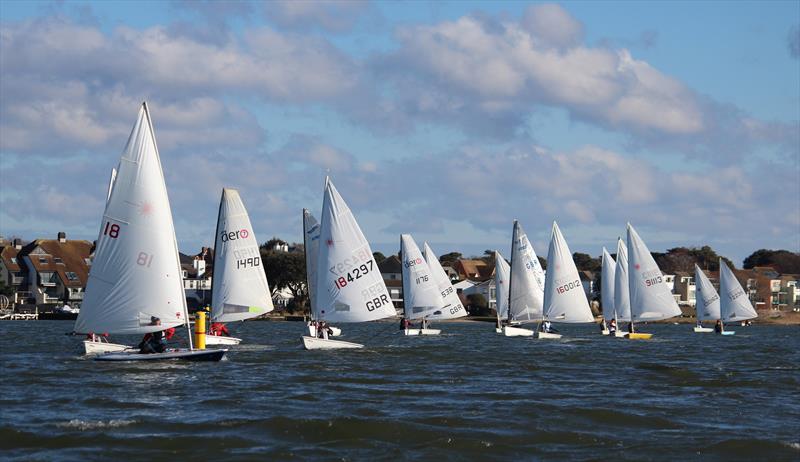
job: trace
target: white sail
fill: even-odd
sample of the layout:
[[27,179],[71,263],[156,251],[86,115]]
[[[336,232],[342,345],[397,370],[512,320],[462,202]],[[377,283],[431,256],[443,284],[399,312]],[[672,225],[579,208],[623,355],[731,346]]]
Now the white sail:
[[444,301],[429,267],[416,243],[409,234],[401,234],[401,252],[404,310],[405,319],[419,319],[441,309],[444,305]]
[[556,223],[554,221],[547,261],[548,267],[545,280],[543,319],[547,321],[570,323],[586,323],[594,321],[580,278],[569,248]]
[[215,244],[215,253],[212,283],[212,305],[211,320],[215,322],[227,322],[240,321],[261,315],[274,309],[270,291],[261,259],[258,243],[245,207],[237,190],[224,188],[222,192],[218,216]]
[[[107,201],[101,224],[101,230],[88,280],[84,302],[75,325],[75,332],[92,333],[142,334],[184,324],[187,317],[186,302],[172,216],[152,124],[147,106],[143,104],[120,160],[110,196]],[[160,318],[161,326],[151,325],[152,316]]]
[[544,295],[544,273],[532,245],[520,224],[515,219],[512,236],[511,274],[510,289],[510,321],[536,321],[541,320]]
[[431,314],[427,319],[431,320],[452,319],[467,316],[468,314],[462,303],[451,282],[435,254],[426,242],[423,244],[423,255],[430,269],[433,278],[444,301],[444,305],[442,309]]
[[107,203],[109,199],[110,199],[117,174],[117,170],[113,167],[112,169],[109,180],[107,195]]
[[316,303],[317,279],[317,265],[319,249],[320,226],[315,218],[307,209],[303,209],[304,243],[306,267],[307,279],[307,286],[312,315],[313,319],[319,319],[319,314]]
[[510,279],[510,266],[505,260],[499,252],[495,251],[495,287],[496,309],[499,319],[506,319],[508,315],[509,285]]
[[615,296],[615,277],[616,263],[604,246],[603,248],[601,274],[601,298],[603,318],[607,321],[617,318],[614,304]]
[[737,279],[731,270],[724,261],[720,257],[720,288],[721,302],[720,306],[721,318],[723,322],[731,322],[747,320],[757,318],[758,314],[753,307],[746,293]]
[[353,215],[331,181],[326,181],[320,227],[320,241],[317,271],[316,302],[320,320],[332,322],[361,322],[380,319],[397,315],[379,269],[373,258],[372,251]]
[[695,281],[696,293],[695,291],[697,320],[700,321],[709,321],[721,319],[720,310],[720,298],[713,285],[703,271],[695,263]]
[[628,273],[628,267],[627,250],[624,241],[618,238],[617,256],[614,277],[614,304],[616,320],[619,322],[629,322],[631,318]]
[[647,247],[633,227],[628,223],[627,232],[627,245],[629,253],[629,285],[632,320],[637,321],[645,321],[665,319],[681,315],[681,312],[660,270]]

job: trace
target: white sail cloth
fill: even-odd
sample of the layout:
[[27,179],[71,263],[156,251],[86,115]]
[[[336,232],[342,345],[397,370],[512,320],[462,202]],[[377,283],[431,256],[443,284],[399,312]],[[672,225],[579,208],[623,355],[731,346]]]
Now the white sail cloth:
[[713,285],[703,271],[695,263],[695,283],[696,291],[695,293],[697,321],[709,321],[721,319],[720,310],[720,298]]
[[215,245],[215,253],[212,283],[212,305],[211,320],[215,322],[227,322],[240,321],[261,315],[274,309],[270,291],[261,259],[258,243],[246,209],[237,190],[224,188],[221,197],[218,216]]
[[316,302],[317,267],[319,248],[320,227],[316,219],[307,209],[303,209],[304,243],[306,267],[307,287],[311,309],[312,319],[319,319],[319,313]]
[[629,284],[632,319],[636,321],[646,321],[666,319],[681,315],[681,312],[674,297],[666,283],[665,279],[646,245],[632,226],[628,223],[627,232],[627,245],[629,253]]
[[441,310],[433,312],[427,319],[432,320],[452,319],[467,316],[467,312],[453,287],[449,278],[440,263],[436,255],[426,242],[423,244],[423,255],[430,269],[433,278],[444,301],[444,305]]
[[617,256],[614,277],[614,305],[616,320],[619,322],[629,322],[631,318],[628,273],[628,267],[627,250],[624,241],[618,238]]
[[520,224],[515,219],[512,236],[511,275],[510,288],[509,317],[510,321],[539,321],[542,316],[544,293],[544,273],[532,245]]
[[319,314],[318,319],[333,322],[363,322],[395,316],[396,312],[369,245],[349,208],[330,180],[326,184],[321,217],[319,255],[317,267],[316,303]]
[[444,301],[428,265],[416,243],[410,234],[401,234],[401,253],[404,311],[404,318],[409,319],[420,319],[444,307]]
[[547,260],[548,266],[545,281],[543,319],[547,321],[570,323],[588,323],[594,321],[580,278],[569,248],[557,224],[554,221]]
[[[143,104],[119,162],[116,176],[112,182],[101,224],[101,230],[88,280],[84,302],[75,325],[75,332],[92,333],[140,334],[185,324],[187,316],[186,301],[171,211],[148,106]],[[151,317],[160,318],[160,325],[151,324]]]
[[602,313],[605,320],[609,321],[616,318],[614,302],[614,290],[616,263],[604,246],[602,252],[601,283],[601,293]]
[[737,279],[731,270],[724,261],[720,257],[720,287],[721,303],[720,305],[721,317],[724,322],[733,322],[747,320],[757,318],[758,314],[753,307],[746,293]]
[[495,287],[496,311],[499,319],[506,319],[508,315],[509,285],[510,279],[510,266],[505,260],[499,252],[495,251]]

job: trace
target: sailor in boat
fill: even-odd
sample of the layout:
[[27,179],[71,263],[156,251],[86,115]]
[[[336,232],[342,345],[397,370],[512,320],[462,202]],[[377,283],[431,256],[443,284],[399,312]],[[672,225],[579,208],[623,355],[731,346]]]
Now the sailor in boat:
[[609,330],[608,326],[607,326],[604,318],[602,318],[600,323],[599,325],[601,332],[608,330]]
[[407,330],[410,326],[410,321],[404,317],[402,317],[400,321],[400,330],[403,331]]
[[224,323],[218,322],[213,322],[210,327],[210,334],[217,336],[230,336],[230,334]]
[[723,332],[724,332],[724,326],[721,320],[719,319],[718,319],[715,324],[715,325],[714,329],[715,333],[720,334]]
[[544,321],[541,326],[542,333],[543,332],[548,333],[552,333],[557,332],[557,330],[553,328],[551,322],[549,321]]
[[[166,351],[166,347],[167,341],[173,337],[175,333],[175,328],[169,328],[165,330],[146,334],[145,335],[139,345],[140,353],[144,354],[157,353],[162,353]],[[152,316],[150,325],[160,326],[161,324],[160,318]]]
[[317,337],[323,339],[328,340],[329,336],[333,334],[333,332],[328,325],[326,321],[322,320],[315,324],[316,329],[317,333]]
[[635,330],[633,322],[632,321],[628,323],[628,333],[635,333]]
[[612,318],[608,325],[609,335],[614,336],[616,332],[617,328],[616,318]]

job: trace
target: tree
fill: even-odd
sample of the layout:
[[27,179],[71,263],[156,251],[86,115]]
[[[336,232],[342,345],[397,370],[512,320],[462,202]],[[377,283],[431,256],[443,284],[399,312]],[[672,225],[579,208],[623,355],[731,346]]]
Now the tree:
[[467,310],[470,315],[477,316],[487,316],[490,314],[487,299],[481,294],[470,294],[466,296],[467,300]]
[[458,252],[450,252],[439,257],[439,261],[443,266],[452,265],[456,261],[461,258],[462,258],[462,254]]
[[288,288],[295,298],[294,303],[299,307],[307,307],[308,294],[306,284],[306,275],[305,258],[303,254],[298,252],[278,252],[270,250],[265,250],[262,246],[261,253],[263,266],[270,286],[274,294],[278,291]]
[[547,268],[547,263],[546,259],[542,257],[537,255],[537,259],[538,259],[541,266],[543,270],[546,270]]
[[594,258],[587,254],[578,252],[574,252],[572,256],[576,266],[579,271],[590,271],[594,272],[601,269],[601,263],[599,258]]
[[270,250],[274,249],[276,245],[288,245],[288,243],[281,239],[276,237],[273,237],[261,246],[262,249]]
[[756,266],[772,266],[780,273],[788,273],[793,274],[800,273],[800,253],[795,253],[785,250],[779,250],[759,249],[749,256],[743,262],[743,268],[747,269],[751,269]]
[[373,252],[373,257],[376,263],[379,264],[386,259],[385,255],[383,253],[379,252]]
[[13,296],[15,292],[15,290],[13,286],[6,285],[4,281],[0,281],[0,295],[4,295],[10,297],[8,298],[13,298]]

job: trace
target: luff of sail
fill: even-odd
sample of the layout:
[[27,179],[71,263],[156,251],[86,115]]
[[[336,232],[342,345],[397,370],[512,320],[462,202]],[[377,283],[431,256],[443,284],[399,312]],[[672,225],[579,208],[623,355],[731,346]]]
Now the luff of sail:
[[467,316],[467,312],[454,288],[436,255],[426,241],[423,246],[423,257],[426,261],[430,269],[433,278],[444,301],[444,305],[441,310],[428,316],[428,320],[452,319]]
[[505,320],[508,316],[509,284],[510,280],[510,266],[505,260],[499,252],[495,251],[495,287],[496,311],[499,318]]
[[733,322],[747,320],[757,318],[758,314],[753,307],[746,293],[737,279],[731,270],[724,261],[720,258],[720,295],[721,299],[720,310],[723,322]]
[[433,278],[429,267],[416,243],[409,234],[401,234],[402,273],[404,308],[404,318],[409,319],[420,319],[444,307],[444,301]]
[[361,322],[380,319],[397,315],[369,245],[349,208],[329,179],[326,183],[320,226],[320,244],[317,271],[316,302],[319,313],[319,319],[331,322]]
[[[142,334],[180,325],[186,323],[187,312],[185,295],[171,211],[155,138],[148,108],[143,104],[122,155],[101,222],[101,230],[87,284],[85,298],[75,326],[75,332],[90,333]],[[151,317],[160,318],[160,325],[152,325]]]
[[610,255],[605,247],[603,246],[601,274],[601,293],[602,313],[605,320],[609,321],[616,318],[614,302],[614,295],[615,281],[614,279],[616,267],[616,262]]
[[632,226],[628,223],[627,232],[627,245],[629,253],[629,262],[628,269],[631,312],[633,321],[646,321],[668,319],[682,314],[660,270],[646,245]]
[[548,268],[545,280],[543,319],[547,321],[570,323],[586,323],[594,321],[580,278],[569,248],[557,224],[554,221],[548,255]]
[[710,321],[720,319],[720,298],[713,285],[703,271],[695,263],[695,281],[696,291],[695,295],[696,303],[696,313],[698,321]]
[[317,279],[317,267],[319,248],[320,226],[316,219],[307,209],[303,209],[304,243],[306,267],[307,285],[312,316],[313,319],[318,319],[319,313],[316,303]]
[[274,309],[270,291],[261,259],[258,243],[246,209],[237,190],[223,188],[219,209],[215,242],[215,253],[212,283],[212,305],[211,320],[215,322],[227,322],[240,321],[261,315]]
[[631,319],[631,315],[629,291],[627,250],[624,241],[618,238],[617,256],[614,277],[614,301],[615,315],[618,322],[623,321],[628,323]]
[[542,316],[544,280],[543,271],[530,241],[519,223],[515,219],[512,236],[512,250],[510,270],[511,274],[510,289],[510,300],[509,305],[511,321],[538,321]]

